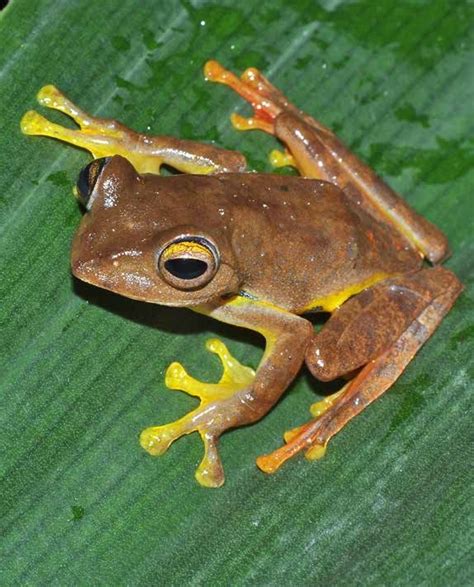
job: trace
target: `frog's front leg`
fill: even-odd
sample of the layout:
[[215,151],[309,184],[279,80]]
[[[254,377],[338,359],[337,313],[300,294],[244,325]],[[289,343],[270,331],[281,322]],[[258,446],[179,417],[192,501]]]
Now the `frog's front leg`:
[[288,386],[300,368],[313,331],[312,326],[308,321],[269,304],[264,304],[241,297],[237,297],[214,307],[200,307],[199,311],[224,322],[254,330],[263,335],[266,341],[265,351],[256,373],[237,362],[219,341],[209,341],[208,349],[218,354],[224,366],[224,372],[219,384],[202,383],[190,377],[179,364],[171,364],[165,380],[169,387],[185,391],[200,398],[202,405],[176,422],[146,429],[141,436],[141,445],[152,454],[163,454],[172,442],[181,436],[195,431],[199,432],[205,447],[204,457],[196,472],[196,478],[200,484],[211,487],[221,486],[224,481],[224,475],[217,448],[218,437],[226,430],[256,421],[268,412]]
[[277,165],[295,165],[303,176],[329,181],[337,185],[358,205],[362,205],[378,221],[387,222],[397,229],[406,240],[431,262],[439,262],[448,255],[449,249],[446,237],[438,228],[417,213],[368,166],[353,153],[326,127],[297,108],[255,68],[248,69],[239,78],[212,60],[205,65],[205,75],[207,79],[230,86],[253,106],[255,115],[248,119],[235,115],[230,119],[237,130],[259,129],[274,135],[286,145],[288,152],[284,155],[278,152],[272,152],[270,160]]
[[433,333],[462,290],[462,286],[454,274],[441,266],[423,270],[415,274],[388,280],[352,298],[333,314],[321,332],[314,337],[307,349],[306,362],[314,376],[324,381],[335,379],[362,367],[359,373],[335,396],[331,396],[326,406],[319,402],[310,410],[317,418],[285,435],[286,444],[271,454],[259,457],[256,464],[266,472],[275,472],[281,464],[301,450],[306,451],[306,455],[310,460],[322,457],[330,439],[367,406],[385,392],[397,379],[420,348]]
[[120,155],[128,159],[140,173],[159,173],[161,165],[165,164],[186,173],[205,174],[224,172],[243,172],[247,168],[244,156],[237,152],[222,149],[194,141],[165,136],[156,136],[139,133],[114,120],[90,116],[74,104],[54,86],[48,85],[40,90],[37,97],[41,105],[60,111],[73,119],[80,129],[70,129],[51,122],[36,112],[31,110],[25,114],[21,122],[21,129],[25,134],[49,136],[88,150],[96,158]]

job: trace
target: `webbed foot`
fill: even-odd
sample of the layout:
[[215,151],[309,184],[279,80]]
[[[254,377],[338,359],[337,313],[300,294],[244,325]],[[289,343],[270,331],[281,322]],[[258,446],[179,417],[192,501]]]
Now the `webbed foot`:
[[140,440],[141,446],[152,455],[162,455],[174,441],[180,437],[195,431],[199,432],[204,444],[204,456],[195,474],[196,479],[201,485],[209,487],[220,487],[224,481],[224,473],[217,447],[218,437],[225,427],[225,401],[239,391],[250,386],[255,378],[254,370],[243,365],[230,354],[224,343],[216,339],[211,339],[206,342],[206,349],[218,355],[223,367],[223,373],[218,383],[207,383],[199,381],[189,375],[181,364],[176,362],[171,364],[168,368],[165,376],[165,383],[168,388],[183,391],[200,399],[200,406],[179,420],[165,425],[147,428],[141,433]]
[[[235,113],[231,114],[231,122],[235,129],[240,131],[253,130],[260,130],[273,135],[278,134],[275,127],[277,117],[284,112],[290,113],[306,120],[318,129],[323,130],[322,126],[316,121],[302,112],[287,99],[284,94],[269,82],[262,73],[255,68],[247,68],[240,77],[227,70],[216,61],[212,60],[205,63],[204,72],[205,78],[210,81],[227,85],[248,102],[254,110],[254,115],[247,118]],[[269,153],[269,160],[272,166],[276,168],[287,166],[297,167],[297,162],[286,148],[285,151],[274,150]]]
[[262,130],[270,134],[274,134],[274,120],[283,109],[288,106],[288,102],[283,94],[278,90],[255,68],[249,68],[243,72],[240,78],[220,65],[217,61],[211,60],[206,63],[204,69],[205,78],[210,81],[223,84],[230,87],[251,104],[254,110],[254,117],[246,118],[236,114],[231,114],[231,121],[236,130],[252,130],[257,129]]
[[349,384],[345,384],[338,392],[334,393],[315,403],[310,406],[310,412],[315,420],[287,431],[283,434],[285,445],[280,448],[267,455],[263,455],[257,458],[257,464],[260,469],[267,473],[272,473],[279,469],[281,465],[295,454],[301,450],[305,450],[305,458],[309,460],[318,460],[324,457],[328,442],[318,443],[311,438],[306,445],[300,442],[301,438],[305,439],[307,430],[310,426],[314,426],[314,422],[322,416],[333,407],[346,390]]

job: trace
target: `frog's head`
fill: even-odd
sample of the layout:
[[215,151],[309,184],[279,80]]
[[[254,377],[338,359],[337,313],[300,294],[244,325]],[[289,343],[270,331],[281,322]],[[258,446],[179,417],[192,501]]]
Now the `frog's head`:
[[84,281],[134,299],[167,305],[184,306],[199,305],[238,291],[239,281],[231,248],[218,225],[206,223],[206,215],[199,203],[199,189],[212,190],[213,179],[199,176],[183,176],[163,177],[152,175],[141,176],[127,160],[119,156],[93,160],[81,171],[77,185],[78,196],[86,211],[73,243],[72,252],[72,270],[74,275]]

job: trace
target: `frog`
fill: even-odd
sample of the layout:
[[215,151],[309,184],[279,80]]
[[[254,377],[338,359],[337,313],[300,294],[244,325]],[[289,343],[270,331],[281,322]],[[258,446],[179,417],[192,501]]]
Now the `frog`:
[[[80,172],[75,191],[85,213],[72,243],[71,266],[75,278],[128,298],[159,305],[184,307],[222,322],[256,332],[264,338],[265,347],[256,371],[238,361],[219,338],[206,341],[206,349],[217,356],[222,365],[222,375],[217,383],[202,382],[189,374],[180,362],[173,362],[165,373],[165,386],[198,398],[199,405],[175,422],[150,426],[140,434],[140,444],[150,455],[161,455],[181,436],[197,432],[203,441],[204,454],[194,476],[203,487],[220,487],[226,480],[218,446],[221,435],[228,430],[256,422],[268,414],[304,366],[319,382],[342,381],[340,389],[311,405],[309,420],[283,433],[283,445],[255,460],[264,473],[273,473],[300,451],[309,461],[322,458],[332,437],[393,385],[454,304],[464,287],[455,275],[441,264],[451,253],[444,233],[410,206],[326,126],[294,105],[257,68],[249,68],[239,77],[213,59],[204,65],[205,80],[227,85],[251,105],[254,113],[248,118],[235,113],[230,118],[236,130],[260,130],[273,136],[285,146],[269,155],[274,167],[293,166],[301,175],[253,172],[241,153],[198,141],[136,132],[113,119],[98,118],[83,111],[53,85],[43,87],[37,96],[40,104],[68,115],[79,127],[73,130],[51,122],[35,111],[26,112],[20,124],[24,134],[50,136],[89,151],[94,159]],[[319,313],[327,318],[318,331],[310,320],[312,313]],[[163,164],[177,171],[173,176],[159,173]]]

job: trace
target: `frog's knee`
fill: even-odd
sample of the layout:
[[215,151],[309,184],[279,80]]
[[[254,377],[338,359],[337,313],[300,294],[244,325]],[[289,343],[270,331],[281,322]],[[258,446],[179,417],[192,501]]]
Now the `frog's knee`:
[[306,365],[314,377],[319,380],[325,382],[333,380],[340,376],[340,366],[336,356],[334,354],[330,355],[324,348],[315,342],[312,342],[308,347],[305,354],[305,361]]

